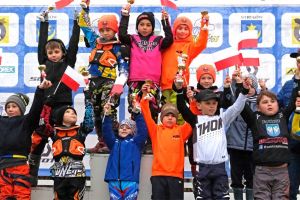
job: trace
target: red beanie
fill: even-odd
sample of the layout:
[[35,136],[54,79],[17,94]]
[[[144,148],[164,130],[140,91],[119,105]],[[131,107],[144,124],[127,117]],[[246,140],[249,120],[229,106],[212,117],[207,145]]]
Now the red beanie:
[[200,65],[196,71],[197,80],[199,83],[199,81],[202,75],[203,76],[205,74],[210,74],[208,75],[212,76],[214,83],[216,79],[216,72],[213,66],[208,64],[202,64],[204,65]]
[[98,28],[99,30],[103,28],[108,28],[112,29],[116,34],[118,31],[118,22],[116,16],[111,14],[112,15],[105,15],[101,16],[99,20],[98,21]]

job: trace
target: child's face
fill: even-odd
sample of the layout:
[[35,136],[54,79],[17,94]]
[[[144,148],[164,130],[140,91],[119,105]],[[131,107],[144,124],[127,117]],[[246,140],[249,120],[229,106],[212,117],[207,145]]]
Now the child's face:
[[257,110],[266,115],[266,116],[270,116],[275,115],[278,111],[279,110],[278,101],[275,99],[273,99],[265,95],[263,95],[257,107]]
[[111,29],[109,28],[103,28],[99,30],[100,34],[100,36],[106,40],[112,40],[114,38],[116,33]]
[[169,113],[163,117],[162,122],[163,125],[169,128],[171,128],[176,124],[177,120],[175,116],[171,113]]
[[188,37],[190,33],[190,31],[187,25],[181,25],[183,24],[179,25],[175,32],[175,35],[177,39],[184,39]]
[[206,89],[209,88],[213,85],[214,81],[212,76],[208,74],[205,74],[201,76],[199,82],[200,85]]
[[63,51],[59,48],[56,48],[52,49],[48,49],[46,50],[48,59],[53,62],[58,62],[62,59],[63,55]]
[[119,136],[122,138],[124,138],[131,134],[132,134],[132,130],[128,125],[124,124],[120,126],[119,129]]
[[217,111],[218,101],[215,99],[211,99],[206,101],[196,102],[196,104],[198,109],[202,111],[200,112],[204,115],[212,116],[215,115],[216,111]]
[[11,102],[6,105],[6,110],[5,110],[7,114],[8,117],[20,116],[21,114],[21,112],[19,106],[15,103]]
[[152,32],[152,26],[151,22],[147,19],[143,19],[139,22],[138,27],[138,32],[143,36],[147,36],[151,34]]
[[70,126],[75,125],[77,121],[77,116],[73,109],[68,109],[64,112],[63,121],[63,125]]

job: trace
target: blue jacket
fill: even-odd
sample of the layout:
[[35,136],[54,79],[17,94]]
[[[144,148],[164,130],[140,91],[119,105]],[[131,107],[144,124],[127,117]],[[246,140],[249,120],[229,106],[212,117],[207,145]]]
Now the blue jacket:
[[103,127],[103,137],[105,142],[110,150],[110,155],[108,161],[104,180],[107,182],[120,180],[123,181],[128,181],[139,182],[140,167],[142,150],[143,150],[147,137],[147,128],[143,116],[140,114],[136,116],[136,120],[137,133],[133,136],[129,135],[125,138],[121,138],[116,136],[112,128],[112,119],[106,116],[104,120]]
[[[294,75],[294,77],[290,80],[286,81],[277,95],[279,106],[282,108],[286,107],[289,103],[293,89],[297,87],[299,83],[299,80],[296,80]],[[289,148],[291,152],[296,154],[300,154],[300,142],[291,138],[289,138]],[[290,127],[291,125],[291,121],[290,119],[289,126]],[[293,115],[294,114],[290,115],[293,116]],[[290,118],[291,120],[291,117]]]

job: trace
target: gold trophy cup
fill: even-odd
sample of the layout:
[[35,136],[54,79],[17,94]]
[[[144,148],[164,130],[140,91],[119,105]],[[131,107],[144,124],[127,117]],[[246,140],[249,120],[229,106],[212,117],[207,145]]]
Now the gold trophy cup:
[[208,15],[208,11],[203,11],[201,12],[202,18],[202,23],[204,24],[201,28],[201,30],[207,30],[208,28],[208,24],[209,20],[207,16]]
[[[129,12],[127,12],[129,11],[124,8],[122,8],[121,12],[128,15]],[[131,5],[135,3],[133,2],[136,0],[127,0],[127,3]]]
[[86,85],[84,89],[84,90],[88,90],[89,88],[89,80],[90,76],[89,72],[86,68],[85,66],[81,66],[80,68],[79,66],[79,72],[84,78],[85,83]]
[[38,68],[40,72],[40,82],[43,82],[44,79],[46,79],[46,75],[45,71],[46,69],[46,65],[39,65]]
[[177,56],[178,64],[178,69],[176,78],[176,82],[179,83],[183,84],[184,80],[184,72],[186,68],[186,63],[188,56],[188,55],[183,53],[182,51],[178,51],[177,54],[178,52],[178,58]]
[[39,15],[37,16],[43,23],[45,20],[45,16],[55,9],[55,6],[53,5],[49,5],[51,6],[47,6],[49,7]]

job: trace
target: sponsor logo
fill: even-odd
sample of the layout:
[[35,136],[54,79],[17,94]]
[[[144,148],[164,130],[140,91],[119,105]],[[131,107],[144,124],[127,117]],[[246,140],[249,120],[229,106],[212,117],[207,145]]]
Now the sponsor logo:
[[241,20],[241,32],[249,30],[257,30],[258,32],[258,42],[261,43],[262,41],[262,20]]
[[292,29],[292,44],[300,44],[300,17],[292,17],[291,27]]
[[266,126],[267,134],[272,137],[275,137],[279,135],[280,133],[279,125],[277,124],[266,124]]
[[15,69],[17,68],[14,66],[0,66],[0,73],[14,73],[17,71]]
[[9,43],[9,17],[7,16],[0,16],[0,43]]

